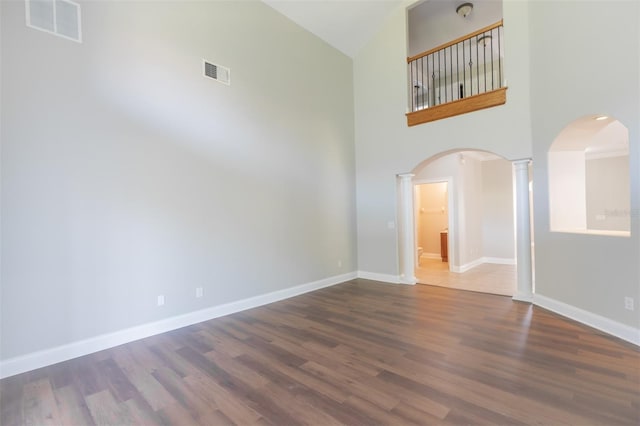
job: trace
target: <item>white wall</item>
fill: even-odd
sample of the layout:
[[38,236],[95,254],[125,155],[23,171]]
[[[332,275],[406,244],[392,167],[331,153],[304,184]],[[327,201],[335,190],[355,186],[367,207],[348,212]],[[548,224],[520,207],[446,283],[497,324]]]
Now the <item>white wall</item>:
[[581,151],[553,151],[548,154],[548,178],[554,184],[549,186],[550,229],[557,231],[577,231],[586,229],[586,198],[585,175],[585,152]]
[[486,258],[500,259],[506,261],[515,261],[515,241],[513,183],[513,171],[511,163],[502,159],[482,161],[482,254]]
[[[356,270],[352,61],[261,2],[82,2],[82,45],[25,27],[24,1],[1,2],[2,95],[2,217],[1,360],[41,350]],[[202,77],[201,57],[232,68],[231,87]],[[156,295],[165,294],[166,306],[156,308]],[[204,287],[204,299],[194,298],[195,287]]]
[[[458,149],[480,149],[493,152],[507,159],[531,157],[531,136],[529,116],[529,59],[528,2],[506,2],[503,6],[505,25],[505,72],[509,81],[506,105],[409,128],[404,114],[408,106],[406,27],[406,10],[399,6],[376,35],[354,59],[354,76],[357,177],[358,234],[358,264],[359,270],[394,275],[398,274],[397,262],[398,256],[396,230],[387,228],[387,222],[396,218],[396,200],[395,175],[416,169],[419,164],[437,154]],[[487,129],[491,129],[489,138]]]
[[[503,7],[505,38],[505,72],[508,84],[506,105],[408,128],[403,114],[408,104],[406,26],[405,10],[400,6],[354,61],[354,76],[357,176],[358,238],[358,262],[360,270],[396,275],[398,254],[395,230],[386,228],[386,223],[395,217],[396,206],[395,175],[415,169],[421,161],[442,152],[473,148],[494,152],[509,160],[533,157],[534,214],[536,250],[536,289],[539,294],[622,324],[640,328],[640,311],[623,310],[624,295],[640,300],[640,153],[638,140],[640,108],[639,2],[610,1],[582,2],[578,8],[573,2],[505,1]],[[577,118],[592,114],[604,114],[616,118],[629,128],[631,184],[631,238],[623,238],[555,233],[549,231],[547,156],[550,145],[562,129]]]
[[465,18],[457,15],[456,8],[462,1],[458,2],[441,0],[427,0],[409,10],[408,19],[409,24],[408,31],[408,56],[413,56],[451,41],[494,23],[502,19],[502,0],[473,0],[474,7],[471,13]]
[[460,207],[459,213],[460,229],[460,243],[459,247],[460,251],[460,267],[464,267],[478,261],[482,258],[482,250],[483,240],[482,231],[483,215],[481,162],[469,156],[465,156],[459,167],[460,177],[457,195]]
[[630,231],[630,202],[629,157],[625,156],[612,157],[593,159],[587,159],[585,163],[586,207],[587,228],[598,230]]
[[[640,3],[623,1],[580,2],[579,8],[572,2],[529,2],[531,57],[531,113],[533,134],[534,166],[536,293],[634,328],[640,328],[640,310],[624,310],[624,296],[634,297],[637,306],[640,299],[640,155],[640,79]],[[620,237],[570,234],[550,232],[547,152],[557,135],[570,123],[578,118],[595,114],[603,114],[618,120],[628,128],[630,153],[631,237]]]

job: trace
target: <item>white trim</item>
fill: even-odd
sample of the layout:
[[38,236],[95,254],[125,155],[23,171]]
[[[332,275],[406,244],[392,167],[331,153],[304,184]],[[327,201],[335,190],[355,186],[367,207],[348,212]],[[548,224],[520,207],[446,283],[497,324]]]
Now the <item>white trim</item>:
[[[456,189],[453,176],[446,176],[448,177],[426,178],[413,179],[414,195],[416,186],[424,184],[442,183],[446,182],[447,186],[448,234],[448,251],[447,256],[450,266],[449,270],[456,273],[454,265],[458,260],[455,254],[458,246],[458,233],[456,219],[458,212],[458,208],[454,198],[456,194],[457,189]],[[411,208],[414,212],[416,203],[414,198]],[[414,228],[417,228],[417,221],[415,221]],[[417,229],[413,232],[417,232]]]
[[460,266],[451,265],[451,271],[458,273],[463,273],[468,271],[482,264],[489,263],[487,264],[491,264],[516,265],[516,259],[504,258],[485,257],[481,257],[473,261]]
[[424,253],[424,251],[420,257],[420,259],[434,259],[441,260],[442,258],[441,253]]
[[621,157],[629,157],[629,151],[628,147],[623,148],[621,147],[613,150],[599,151],[585,151],[585,160],[592,160],[608,158]]
[[359,278],[393,284],[400,284],[401,282],[400,277],[388,274],[383,274],[364,271],[357,271],[357,277]]
[[461,273],[463,273],[468,271],[484,263],[482,258],[478,258],[478,259],[460,266],[452,265],[450,265],[451,269],[452,272]]
[[631,235],[630,231],[601,230],[587,229],[551,229],[550,232],[559,233],[579,234],[588,235],[600,236],[623,237],[630,237]]
[[512,265],[516,265],[516,259],[512,258],[505,258],[487,257],[483,257],[482,260],[483,263],[493,264]]
[[241,300],[196,311],[102,335],[13,358],[0,362],[0,378],[4,378],[78,357],[155,335],[241,311],[257,307],[289,298],[354,279],[358,274],[352,272],[296,286]]
[[417,283],[417,278],[414,276],[413,275],[409,278],[407,278],[403,275],[400,276],[399,284],[412,285],[418,284]]
[[533,295],[531,294],[518,293],[516,290],[516,293],[512,296],[512,300],[522,302],[529,303],[533,303]]
[[535,294],[533,302],[536,305],[599,330],[619,338],[636,345],[640,347],[640,329],[632,327],[573,306],[539,294]]

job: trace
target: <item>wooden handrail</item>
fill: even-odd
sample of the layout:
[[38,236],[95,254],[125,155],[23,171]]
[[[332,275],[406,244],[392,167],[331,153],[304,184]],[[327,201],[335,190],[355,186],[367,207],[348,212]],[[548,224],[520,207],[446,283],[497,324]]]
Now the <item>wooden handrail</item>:
[[415,60],[429,55],[438,51],[454,45],[471,38],[492,30],[501,26],[503,26],[503,19],[495,23],[471,33],[439,46],[419,54],[412,57],[407,57],[407,63],[410,63]]
[[506,86],[498,89],[446,103],[427,108],[406,114],[408,127],[424,123],[447,118],[466,113],[496,106],[502,105],[506,103]]

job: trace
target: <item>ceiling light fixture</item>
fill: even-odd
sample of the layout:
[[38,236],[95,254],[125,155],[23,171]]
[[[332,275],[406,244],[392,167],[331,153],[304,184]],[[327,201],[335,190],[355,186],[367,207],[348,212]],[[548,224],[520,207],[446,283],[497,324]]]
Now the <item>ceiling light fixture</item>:
[[459,5],[456,9],[456,13],[462,17],[465,18],[470,14],[473,8],[473,4],[469,2]]
[[598,121],[605,120],[609,117],[602,115],[604,116],[599,116],[595,117],[595,120]]

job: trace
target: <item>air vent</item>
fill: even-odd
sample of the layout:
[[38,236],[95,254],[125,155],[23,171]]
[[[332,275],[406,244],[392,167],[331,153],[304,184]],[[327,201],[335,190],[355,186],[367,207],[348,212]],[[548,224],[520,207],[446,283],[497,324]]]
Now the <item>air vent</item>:
[[230,85],[230,69],[226,67],[214,64],[203,59],[204,72],[204,76],[211,78],[226,85]]
[[81,14],[80,5],[74,2],[67,0],[25,0],[26,23],[29,27],[78,42],[82,42],[81,33]]

